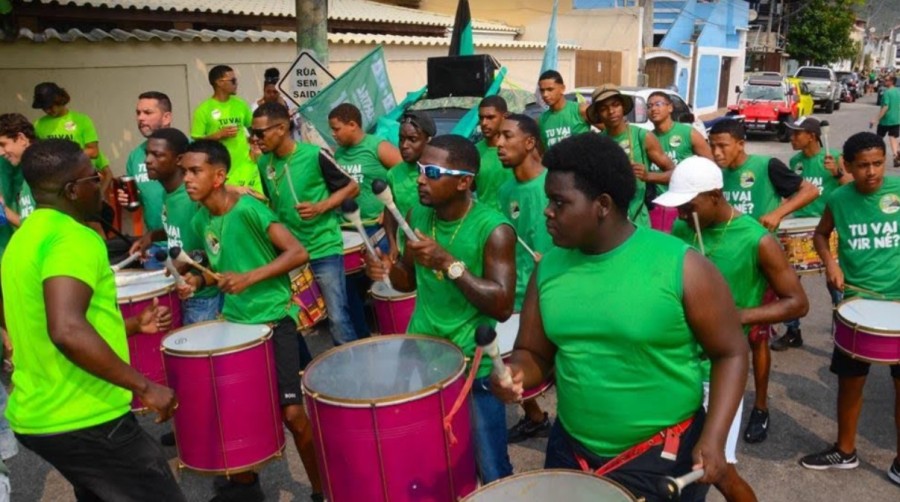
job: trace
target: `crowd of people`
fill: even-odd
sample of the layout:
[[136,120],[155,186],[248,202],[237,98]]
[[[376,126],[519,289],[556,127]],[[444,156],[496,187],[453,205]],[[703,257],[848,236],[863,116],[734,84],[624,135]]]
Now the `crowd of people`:
[[[210,271],[183,266],[178,291],[185,325],[217,319],[272,327],[280,411],[311,483],[313,501],[325,500],[310,420],[302,401],[300,372],[313,360],[300,329],[293,270],[310,268],[328,311],[327,331],[336,346],[372,335],[365,310],[370,283],[387,279],[394,289],[418,295],[407,332],[448,339],[470,358],[476,353],[475,328],[520,317],[519,333],[507,364],[512,381],[497,377],[488,357],[474,370],[471,420],[479,479],[486,484],[513,474],[508,443],[548,436],[545,467],[587,470],[618,482],[636,496],[659,501],[658,480],[703,468],[701,482],[684,488],[683,500],[702,500],[712,484],[730,501],[756,501],[753,489],[737,472],[736,442],[765,442],[771,421],[767,396],[772,353],[803,345],[799,321],[809,310],[808,299],[776,233],[791,216],[817,218],[813,243],[822,261],[834,305],[854,297],[900,300],[900,245],[860,246],[858,227],[876,226],[895,236],[900,213],[900,178],[886,176],[886,147],[880,136],[866,131],[851,136],[840,150],[823,150],[821,124],[809,116],[790,124],[795,155],[787,164],[773,157],[746,153],[743,124],[723,119],[710,129],[708,141],[690,125],[674,122],[670,94],[656,91],[646,100],[652,132],[628,123],[634,100],[611,84],[596,88],[589,105],[566,101],[563,76],[552,70],[539,75],[538,86],[547,109],[538,120],[510,111],[501,96],[486,96],[478,106],[481,140],[439,134],[427,112],[404,112],[395,143],[368,133],[358,108],[344,102],[328,112],[335,151],[298,140],[292,111],[277,92],[278,72],[267,71],[264,97],[252,106],[237,96],[238,80],[232,68],[220,65],[208,71],[212,95],[195,109],[188,134],[172,127],[173,102],[162,91],[142,91],[136,99],[136,126],[145,140],[128,155],[124,174],[135,181],[145,231],[131,246],[147,270],[163,268],[158,252],[176,247],[202,255]],[[73,486],[77,500],[186,500],[159,444],[174,445],[174,437],[150,438],[131,413],[132,393],[164,422],[177,411],[179,395],[129,366],[127,335],[168,328],[172,312],[157,303],[125,320],[116,305],[116,285],[103,235],[102,200],[113,177],[90,118],[69,108],[70,95],[54,82],[37,84],[32,107],[46,113],[33,124],[20,114],[0,114],[0,201],[7,223],[0,226],[3,345],[15,368],[0,439],[3,459],[15,453],[16,441],[51,463]],[[856,468],[855,436],[869,364],[835,347],[830,370],[838,376],[837,440],[832,448],[801,459],[806,469]],[[376,255],[367,254],[364,274],[345,273],[341,205],[354,199]],[[249,471],[216,480],[213,502],[263,500],[260,475]],[[558,402],[555,414],[522,393],[555,376]],[[752,409],[741,434],[742,400],[750,365],[755,389]],[[372,182],[387,182],[404,222],[387,210]],[[877,119],[900,124],[900,102],[892,93]],[[890,366],[897,397],[895,423],[900,430],[900,364]],[[507,430],[506,405],[516,403],[524,409],[522,419]],[[900,485],[900,433],[895,457],[888,478]],[[124,184],[115,192],[124,212],[132,200]],[[780,338],[772,326],[786,323]]]

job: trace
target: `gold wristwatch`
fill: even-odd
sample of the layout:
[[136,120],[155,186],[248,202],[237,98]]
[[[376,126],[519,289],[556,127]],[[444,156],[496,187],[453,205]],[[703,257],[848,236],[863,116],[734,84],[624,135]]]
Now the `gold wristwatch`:
[[462,261],[455,261],[448,266],[446,273],[449,279],[454,280],[459,279],[464,273],[466,269],[466,264]]

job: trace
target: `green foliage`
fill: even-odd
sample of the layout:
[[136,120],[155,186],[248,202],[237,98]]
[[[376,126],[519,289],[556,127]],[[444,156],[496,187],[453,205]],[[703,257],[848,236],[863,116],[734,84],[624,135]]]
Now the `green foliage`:
[[862,4],[862,0],[808,0],[803,2],[797,15],[790,23],[787,33],[787,51],[791,57],[799,61],[808,61],[819,65],[833,63],[843,59],[852,59],[858,53],[850,36],[856,15],[853,8]]

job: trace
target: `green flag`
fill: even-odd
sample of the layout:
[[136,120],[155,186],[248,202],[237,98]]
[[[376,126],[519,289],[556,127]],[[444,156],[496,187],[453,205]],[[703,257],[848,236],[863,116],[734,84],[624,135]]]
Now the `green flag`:
[[449,53],[450,56],[459,56],[474,55],[473,30],[471,16],[468,0],[459,0],[454,22]]
[[[478,106],[477,104],[467,112],[453,128],[452,134],[460,135],[467,138],[471,137],[478,125]],[[485,94],[485,97],[499,93],[501,85],[506,75],[507,71],[507,67],[502,67],[496,76],[491,86]]]

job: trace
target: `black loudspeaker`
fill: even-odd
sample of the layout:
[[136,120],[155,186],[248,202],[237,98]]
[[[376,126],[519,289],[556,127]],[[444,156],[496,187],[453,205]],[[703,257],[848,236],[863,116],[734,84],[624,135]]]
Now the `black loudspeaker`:
[[471,96],[482,97],[494,81],[495,61],[488,55],[464,56],[433,57],[427,59],[427,76],[428,98],[431,99],[452,96]]

